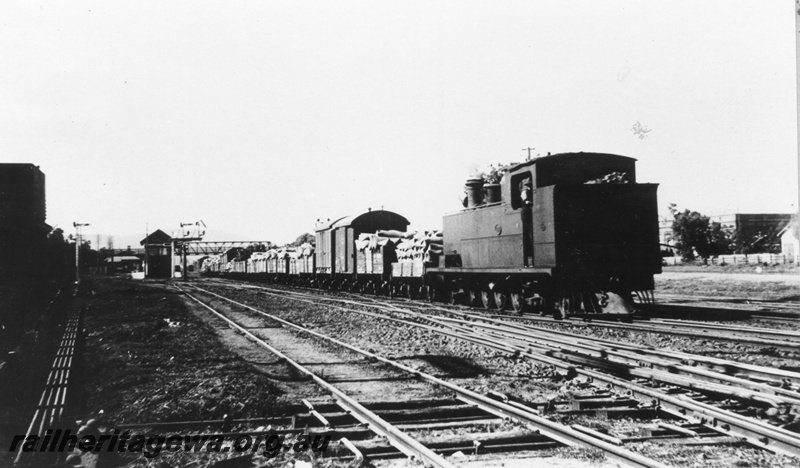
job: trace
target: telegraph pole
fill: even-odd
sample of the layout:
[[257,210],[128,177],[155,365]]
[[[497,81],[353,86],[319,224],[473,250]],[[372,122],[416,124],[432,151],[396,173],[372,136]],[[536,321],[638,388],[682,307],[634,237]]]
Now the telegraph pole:
[[82,223],[74,222],[73,225],[76,229],[76,245],[75,258],[76,276],[75,280],[76,284],[80,282],[80,274],[79,253],[81,238],[81,228],[91,225],[88,223]]
[[527,147],[529,148],[524,148],[521,150],[529,152],[528,153],[527,160],[529,161],[531,158],[531,152],[536,148]]

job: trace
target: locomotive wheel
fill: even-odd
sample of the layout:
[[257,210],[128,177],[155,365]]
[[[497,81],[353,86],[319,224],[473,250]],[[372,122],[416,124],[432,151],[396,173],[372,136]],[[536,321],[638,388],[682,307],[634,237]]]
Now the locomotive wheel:
[[525,302],[523,294],[519,292],[512,292],[510,295],[510,299],[512,308],[516,313],[521,314],[525,306]]
[[571,298],[562,295],[561,299],[557,303],[555,308],[553,312],[553,318],[556,320],[561,320],[565,319],[570,309],[571,302]]
[[477,306],[480,301],[481,301],[480,294],[476,289],[471,288],[470,290],[469,288],[468,294],[469,306],[473,307]]
[[508,301],[508,293],[501,291],[495,291],[494,294],[494,300],[496,309],[501,311],[505,309],[507,305]]
[[484,308],[489,309],[492,307],[494,301],[493,299],[493,295],[490,291],[486,290],[482,290],[480,293],[481,299],[482,304]]

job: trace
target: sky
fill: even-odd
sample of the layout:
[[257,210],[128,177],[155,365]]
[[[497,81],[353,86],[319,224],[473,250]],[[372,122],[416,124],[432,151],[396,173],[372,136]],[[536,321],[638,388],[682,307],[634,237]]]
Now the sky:
[[798,201],[797,98],[794,4],[784,1],[433,1],[166,1],[38,2],[11,0],[0,5],[0,162],[36,163],[46,175],[47,222],[70,233],[74,221],[91,224],[83,231],[91,238],[138,236],[158,228],[171,233],[182,222],[202,221],[221,240],[257,240],[284,243],[312,230],[317,219],[337,218],[382,208],[405,215],[416,229],[440,229],[442,215],[459,210],[464,181],[483,166],[524,161],[529,147],[534,155],[576,151],[615,153],[636,158],[638,181],[659,183],[659,211],[666,216],[669,203],[706,214],[794,212]]

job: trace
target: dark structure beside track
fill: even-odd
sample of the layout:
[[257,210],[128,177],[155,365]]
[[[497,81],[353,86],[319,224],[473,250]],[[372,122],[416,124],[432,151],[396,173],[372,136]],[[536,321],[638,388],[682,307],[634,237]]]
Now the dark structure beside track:
[[32,323],[26,324],[26,320],[33,321],[35,317],[29,317],[28,310],[32,298],[36,296],[47,279],[45,252],[47,243],[47,236],[51,229],[45,222],[46,211],[45,200],[45,176],[38,166],[31,164],[0,164],[0,298],[0,348],[18,338]]
[[46,213],[45,198],[45,176],[37,165],[30,164],[0,164],[0,250],[0,276],[29,276],[36,277],[41,275],[43,261],[42,257],[47,236],[51,229],[45,222]]
[[154,232],[149,234],[146,238],[140,241],[140,245],[144,246],[145,250],[145,277],[150,278],[168,279],[172,277],[172,237],[159,229]]

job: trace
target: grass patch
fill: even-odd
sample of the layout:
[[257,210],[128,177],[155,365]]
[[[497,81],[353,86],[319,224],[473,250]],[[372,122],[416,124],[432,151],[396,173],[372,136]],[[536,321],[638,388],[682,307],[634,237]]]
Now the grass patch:
[[266,377],[256,372],[253,367],[223,345],[213,330],[189,311],[175,292],[145,283],[120,280],[103,279],[95,282],[95,296],[90,300],[84,323],[87,333],[84,361],[84,388],[87,414],[93,414],[102,409],[109,420],[117,423],[182,421],[204,419],[221,419],[226,413],[233,418],[267,417],[277,413],[276,398],[279,392]]

